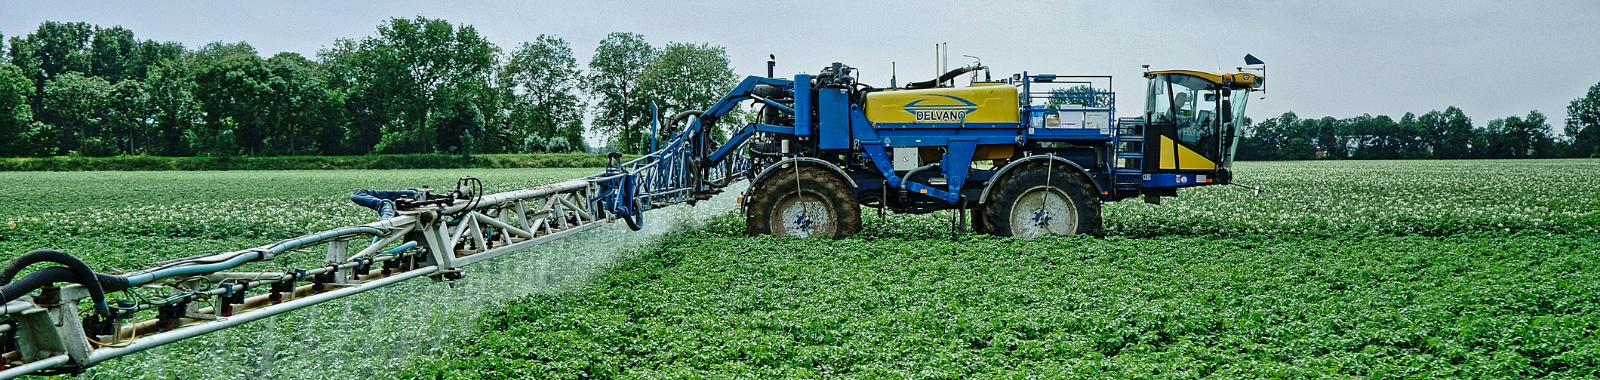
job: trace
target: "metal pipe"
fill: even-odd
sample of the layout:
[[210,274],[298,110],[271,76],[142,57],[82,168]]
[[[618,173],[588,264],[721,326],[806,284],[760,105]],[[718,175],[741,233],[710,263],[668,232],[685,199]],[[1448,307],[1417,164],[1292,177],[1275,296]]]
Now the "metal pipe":
[[245,279],[254,280],[272,278],[280,280],[285,273],[281,272],[215,272],[204,276],[206,280],[213,283],[231,280]]
[[762,97],[754,95],[750,95],[751,98],[766,104],[766,105],[774,107],[779,110],[789,114],[793,114],[797,111],[789,107],[781,104],[775,101]]
[[276,254],[305,245],[321,242],[330,239],[348,235],[362,234],[377,235],[383,235],[385,232],[377,228],[365,226],[356,226],[339,228],[301,237],[290,239],[276,243],[267,248],[271,253]]
[[[489,207],[514,200],[538,197],[583,189],[589,185],[590,180],[577,179],[549,185],[540,186],[530,189],[499,193],[480,197],[480,208]],[[459,202],[457,205],[445,207],[439,211],[446,214],[454,214],[466,208],[468,204]]]
[[68,356],[63,354],[32,362],[23,365],[12,367],[0,372],[0,380],[11,379],[30,374],[34,372],[51,368],[66,364],[69,360]]
[[370,245],[366,248],[354,255],[350,256],[351,259],[361,258],[374,253],[386,246],[403,237],[415,229],[415,224],[406,225],[400,232],[390,234],[390,235]]
[[239,266],[249,262],[264,259],[264,253],[276,254],[305,245],[343,236],[359,234],[381,235],[384,231],[368,226],[357,226],[340,228],[286,240],[270,245],[244,251],[222,262],[208,264],[179,266],[157,270],[152,272],[136,274],[128,276],[130,286],[139,286],[161,279],[180,276],[201,274],[219,271]]
[[473,216],[480,221],[514,234],[530,239],[534,237],[532,233],[510,225],[499,220],[485,216],[481,214]]
[[6,315],[21,312],[36,306],[32,302],[17,300],[6,302],[3,306],[0,306],[0,315]]
[[[416,247],[418,246],[418,243],[414,241],[410,241],[392,249],[382,251],[381,254],[394,255]],[[381,261],[388,260],[390,259],[377,260],[375,257],[374,261]]]
[[501,246],[478,253],[460,257],[454,259],[453,263],[459,266],[465,266],[488,259],[560,238],[606,224],[606,221],[594,221],[574,226],[543,236],[508,245]]
[[[154,335],[131,341],[125,347],[107,347],[93,351],[85,364],[90,365],[118,357],[146,350],[166,344],[254,321],[370,290],[433,273],[438,270],[438,266],[429,266],[354,286],[346,287],[323,293],[257,309],[250,312],[211,322],[182,327],[173,331]],[[65,362],[64,355],[60,362],[35,369],[27,372],[59,365]],[[4,373],[9,376],[10,371]]]

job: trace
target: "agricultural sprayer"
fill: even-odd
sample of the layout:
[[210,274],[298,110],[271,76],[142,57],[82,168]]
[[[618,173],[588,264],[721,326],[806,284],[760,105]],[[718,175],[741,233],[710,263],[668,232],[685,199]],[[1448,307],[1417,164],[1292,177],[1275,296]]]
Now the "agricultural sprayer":
[[[480,181],[466,176],[447,192],[416,190],[375,197],[359,192],[351,198],[380,211],[381,221],[319,232],[250,249],[172,259],[126,273],[99,273],[67,253],[41,250],[17,256],[0,273],[0,380],[28,374],[76,373],[106,360],[419,277],[446,282],[460,281],[471,264],[591,229],[619,219],[638,230],[648,210],[709,199],[736,181],[751,181],[739,200],[749,234],[809,237],[846,237],[861,231],[862,210],[916,214],[953,209],[978,232],[1032,238],[1050,234],[1096,234],[1101,229],[1100,203],[1139,197],[1154,204],[1186,187],[1233,183],[1231,166],[1239,138],[1238,126],[1248,95],[1263,88],[1263,75],[1247,72],[1147,71],[1143,114],[1118,119],[1111,77],[1020,73],[995,81],[981,63],[950,70],[929,81],[878,89],[856,81],[854,68],[836,62],[817,73],[776,79],[770,62],[767,77],[747,77],[708,109],[682,112],[653,122],[652,153],[624,163],[616,153],[602,174],[516,191],[484,195]],[[286,251],[325,250],[322,266],[253,272],[236,269],[251,263],[269,262]],[[725,142],[711,138],[724,118],[745,103],[758,107],[755,121],[739,126]],[[155,295],[116,300],[109,296],[132,289]],[[39,263],[55,264],[17,278],[26,268]],[[954,87],[954,80],[971,73],[969,86]]]

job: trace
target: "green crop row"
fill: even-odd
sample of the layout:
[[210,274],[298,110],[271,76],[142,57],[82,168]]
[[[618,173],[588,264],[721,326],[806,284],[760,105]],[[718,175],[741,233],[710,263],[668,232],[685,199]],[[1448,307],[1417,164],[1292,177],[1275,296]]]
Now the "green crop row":
[[1048,238],[1029,241],[965,234],[935,239],[895,237],[903,230],[939,231],[944,221],[925,217],[869,223],[864,237],[827,241],[741,237],[740,221],[730,215],[699,232],[671,236],[658,248],[640,252],[585,290],[531,295],[482,317],[479,335],[469,337],[447,360],[417,367],[406,376],[429,378],[1019,378],[1039,376],[1073,378],[1545,377],[1574,378],[1600,376],[1600,274],[1600,240],[1593,236],[1492,233],[1477,237],[1371,236],[1343,239],[1301,236]]

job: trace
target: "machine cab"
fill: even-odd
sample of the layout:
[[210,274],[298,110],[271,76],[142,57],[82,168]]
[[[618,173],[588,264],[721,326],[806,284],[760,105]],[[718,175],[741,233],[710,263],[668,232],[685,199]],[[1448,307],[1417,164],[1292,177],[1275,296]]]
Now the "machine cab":
[[1217,73],[1183,70],[1147,72],[1148,84],[1146,106],[1146,146],[1145,173],[1168,172],[1215,173],[1230,169],[1240,136],[1238,117],[1242,115],[1250,92],[1261,87],[1264,81],[1261,76],[1249,73]]

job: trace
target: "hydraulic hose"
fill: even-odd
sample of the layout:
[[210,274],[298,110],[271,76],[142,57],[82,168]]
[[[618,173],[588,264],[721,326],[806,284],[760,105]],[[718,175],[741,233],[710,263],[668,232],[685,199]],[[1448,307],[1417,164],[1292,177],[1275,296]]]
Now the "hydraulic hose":
[[906,198],[908,191],[908,187],[912,180],[913,176],[922,171],[938,167],[940,167],[940,163],[934,163],[921,166],[908,171],[901,181],[899,191],[899,197],[902,201]]
[[[0,303],[12,301],[39,288],[59,282],[67,282],[78,283],[78,277],[71,269],[59,266],[46,268],[35,272],[0,287]],[[129,288],[128,280],[124,277],[115,275],[96,273],[95,277],[102,290],[112,292],[124,290]]]
[[49,250],[34,250],[9,261],[0,273],[0,284],[5,285],[5,291],[0,293],[0,298],[10,301],[33,290],[57,281],[38,283],[59,277],[59,270],[54,270],[43,276],[28,275],[35,280],[25,281],[15,288],[10,287],[12,280],[20,271],[33,264],[41,262],[51,262],[63,265],[71,276],[64,279],[84,286],[89,290],[96,312],[103,316],[111,315],[105,300],[103,288],[95,273],[82,261],[72,256],[59,251]]
[[190,265],[176,264],[156,270],[128,275],[129,284],[135,286],[146,284],[164,278],[213,272],[235,267],[248,262],[263,259],[263,253],[274,255],[305,245],[316,243],[343,236],[360,234],[371,235],[382,235],[383,231],[376,228],[363,226],[339,228],[305,236],[280,241],[271,245],[252,250],[234,252],[228,255],[226,260]]
[[908,83],[905,88],[908,89],[918,89],[935,88],[941,83],[948,81],[966,73],[986,68],[980,65],[972,65],[974,66],[963,67],[954,69],[940,76],[934,80],[919,82]]

